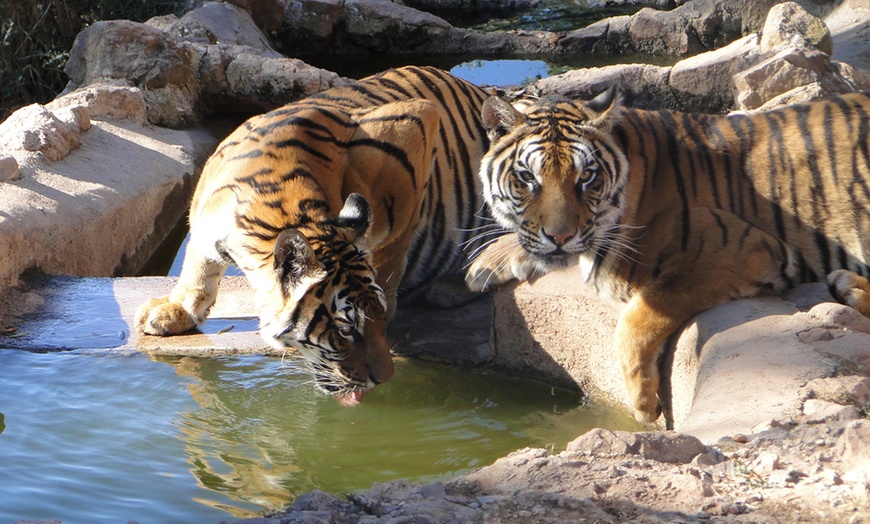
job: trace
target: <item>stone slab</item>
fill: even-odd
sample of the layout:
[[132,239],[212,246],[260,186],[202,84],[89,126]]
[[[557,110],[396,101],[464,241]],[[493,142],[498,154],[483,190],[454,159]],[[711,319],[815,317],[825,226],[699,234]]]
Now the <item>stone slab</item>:
[[[88,349],[135,350],[166,354],[208,355],[270,354],[281,355],[286,351],[272,348],[259,337],[258,314],[247,279],[240,276],[226,276],[222,279],[217,300],[208,320],[195,332],[169,337],[159,337],[137,334],[132,320],[139,305],[150,298],[168,294],[176,281],[176,277],[135,277],[113,278],[54,276],[28,278],[26,289],[18,300],[22,304],[30,304],[30,312],[16,319],[4,318],[0,330],[12,327],[17,330],[0,337],[0,349],[18,349],[43,352]],[[490,353],[491,300],[485,297],[463,307],[451,310],[431,309],[421,306],[401,308],[388,333],[397,354],[468,365],[478,365],[487,362]]]
[[143,266],[168,233],[185,213],[202,163],[217,143],[217,138],[204,130],[177,131],[145,126],[128,121],[95,121],[89,130],[81,135],[81,146],[60,161],[50,162],[39,156],[19,156],[20,180],[0,183],[0,289],[16,284],[21,273],[29,269],[38,268],[45,273],[90,276],[134,274]]

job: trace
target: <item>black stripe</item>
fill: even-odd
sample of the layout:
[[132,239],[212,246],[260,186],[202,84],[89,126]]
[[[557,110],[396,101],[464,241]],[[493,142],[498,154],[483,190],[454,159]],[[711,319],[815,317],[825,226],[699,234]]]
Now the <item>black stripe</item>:
[[[768,171],[767,175],[771,206],[774,217],[774,227],[778,238],[784,242],[788,242],[788,237],[784,222],[784,215],[782,205],[787,195],[781,194],[779,191],[781,174],[788,172],[786,166],[791,164],[788,151],[784,149],[782,130],[774,114],[765,114],[769,132],[767,143]],[[793,176],[789,196],[791,209],[797,213],[795,198],[794,177]]]
[[415,171],[408,158],[406,152],[390,143],[370,138],[363,138],[349,141],[346,145],[350,148],[355,147],[369,147],[377,149],[392,157],[403,166],[408,173],[412,185],[415,190],[417,186],[415,176]]
[[815,231],[813,234],[814,240],[818,250],[820,261],[822,264],[822,275],[827,275],[832,271],[831,254],[827,238],[821,231]]
[[298,148],[326,162],[331,162],[332,158],[329,156],[317,150],[299,139],[291,138],[289,139],[282,140],[272,143],[271,145],[279,149]]
[[689,206],[684,177],[680,165],[680,152],[682,149],[678,143],[675,134],[677,127],[673,115],[670,111],[662,111],[660,114],[665,125],[667,149],[670,160],[677,192],[679,194],[682,205],[682,218],[681,249],[686,250],[688,246],[690,227]]

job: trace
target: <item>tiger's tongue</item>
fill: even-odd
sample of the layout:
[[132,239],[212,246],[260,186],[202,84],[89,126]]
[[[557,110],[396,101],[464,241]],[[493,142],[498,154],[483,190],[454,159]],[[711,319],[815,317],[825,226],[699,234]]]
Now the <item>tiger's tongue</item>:
[[333,395],[340,405],[347,407],[352,407],[358,405],[365,393],[361,391],[352,391],[352,392]]

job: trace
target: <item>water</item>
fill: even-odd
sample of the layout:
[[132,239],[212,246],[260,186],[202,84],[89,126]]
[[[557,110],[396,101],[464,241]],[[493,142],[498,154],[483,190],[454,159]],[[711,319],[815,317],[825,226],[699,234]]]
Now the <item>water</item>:
[[640,10],[641,6],[604,6],[588,7],[586,2],[579,0],[543,0],[536,7],[502,18],[481,17],[468,19],[455,19],[447,18],[454,26],[463,27],[480,31],[511,30],[550,31],[556,32],[580,29],[605,18],[624,15],[631,15]]
[[625,414],[598,405],[581,405],[576,394],[498,375],[409,360],[398,360],[395,379],[371,392],[356,408],[344,408],[308,385],[309,378],[289,361],[270,357],[197,358],[189,357],[154,358],[140,353],[82,352],[40,354],[0,349],[0,523],[24,519],[61,519],[64,523],[173,522],[215,522],[284,507],[297,495],[318,488],[338,495],[369,488],[372,483],[402,478],[427,482],[447,479],[489,463],[513,450],[527,446],[561,450],[572,438],[593,427],[638,429]]

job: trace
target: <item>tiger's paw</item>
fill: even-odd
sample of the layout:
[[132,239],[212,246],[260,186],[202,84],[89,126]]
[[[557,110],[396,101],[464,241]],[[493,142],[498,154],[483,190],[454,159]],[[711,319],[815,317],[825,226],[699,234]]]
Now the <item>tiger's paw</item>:
[[854,308],[864,315],[870,317],[870,283],[866,278],[851,271],[840,269],[832,272],[828,274],[827,281],[830,293],[838,301]]
[[140,332],[151,335],[166,336],[179,334],[191,330],[197,325],[188,313],[180,304],[169,301],[168,297],[161,297],[148,300],[138,308],[135,317],[135,325]]
[[533,275],[535,269],[530,260],[531,256],[520,244],[516,234],[509,234],[501,237],[487,245],[475,258],[466,271],[465,282],[469,289],[477,292],[490,291],[514,279],[522,281],[526,280]]
[[656,421],[662,413],[662,408],[657,397],[650,399],[641,399],[634,402],[634,414],[637,421],[644,423],[652,423]]
[[633,408],[636,420],[643,423],[651,423],[657,420],[662,413],[662,407],[657,394],[659,381],[658,372],[654,372],[641,375],[627,376],[625,379],[630,401]]

